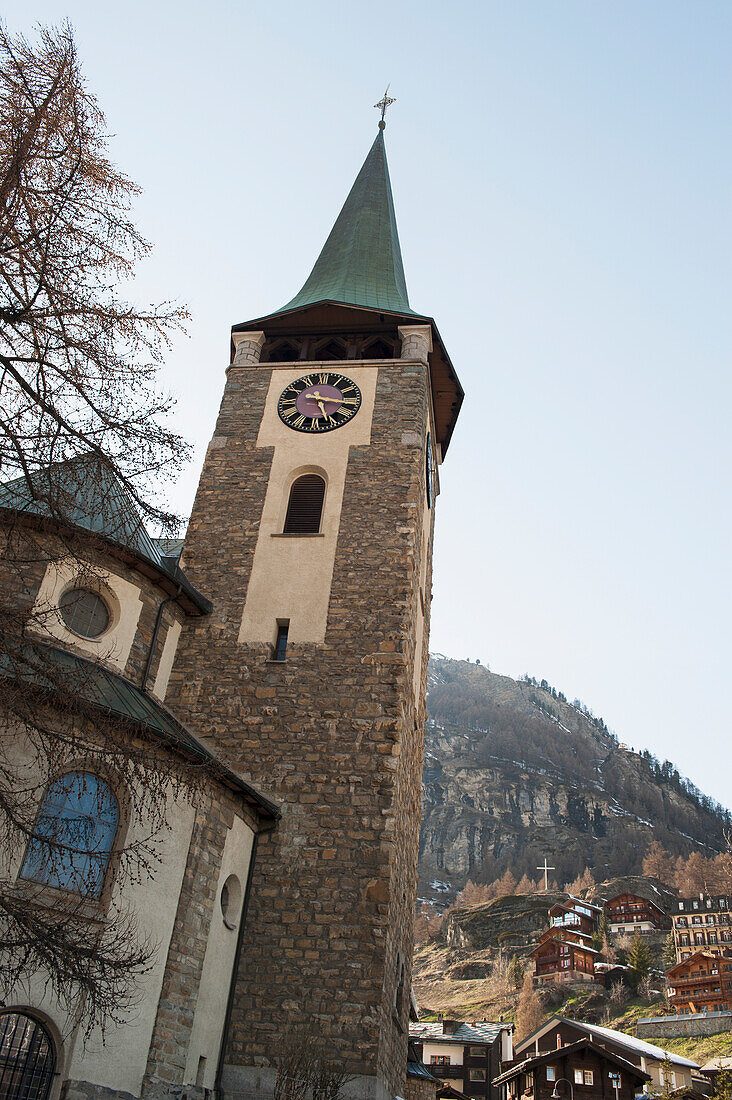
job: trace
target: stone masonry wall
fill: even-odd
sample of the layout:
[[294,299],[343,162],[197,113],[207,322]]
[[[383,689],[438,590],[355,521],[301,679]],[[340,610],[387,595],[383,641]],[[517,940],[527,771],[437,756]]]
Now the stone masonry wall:
[[691,1036],[708,1036],[732,1031],[732,1012],[706,1013],[639,1019],[636,1024],[636,1033],[639,1038],[665,1038]]
[[[325,644],[288,646],[286,663],[272,663],[268,646],[239,645],[237,638],[273,451],[255,444],[272,371],[256,365],[230,369],[216,432],[205,462],[184,551],[184,567],[191,579],[215,604],[211,617],[186,623],[171,679],[167,704],[222,750],[229,763],[282,805],[283,818],[275,832],[261,838],[254,874],[226,1061],[233,1067],[273,1066],[283,1046],[303,1027],[314,1027],[348,1071],[381,1080],[381,1095],[404,1094],[424,720],[427,630],[420,654],[415,655],[415,619],[419,590],[428,394],[427,368],[422,363],[380,363],[370,446],[351,447],[345,485]],[[420,660],[422,690],[415,708],[412,685],[414,659]],[[405,966],[401,1001],[395,1005],[399,958]]]
[[[201,795],[190,843],[172,936],[169,945],[164,976],[141,1095],[148,1100],[182,1095],[181,1091],[211,923],[218,886],[223,849],[234,815],[243,816],[255,831],[258,824],[230,793],[220,787]],[[192,1100],[198,1093],[190,1084],[183,1092]]]

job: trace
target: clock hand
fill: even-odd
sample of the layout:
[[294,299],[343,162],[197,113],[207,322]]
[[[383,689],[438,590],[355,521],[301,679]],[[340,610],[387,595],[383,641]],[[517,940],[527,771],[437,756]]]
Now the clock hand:
[[308,396],[309,399],[314,400],[318,403],[322,401],[327,401],[333,403],[340,403],[343,398],[334,398],[324,395],[320,395],[318,390],[313,390]]
[[327,414],[322,399],[317,399],[317,403],[321,410],[323,417],[327,416]]

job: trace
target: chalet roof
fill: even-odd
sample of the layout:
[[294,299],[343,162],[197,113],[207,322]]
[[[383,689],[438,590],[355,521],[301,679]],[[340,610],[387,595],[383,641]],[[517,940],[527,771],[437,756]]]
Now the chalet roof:
[[533,1043],[555,1027],[558,1023],[565,1023],[580,1031],[607,1042],[623,1047],[637,1055],[657,1061],[670,1061],[677,1064],[697,1069],[699,1068],[697,1063],[625,1033],[575,1020],[555,1014],[538,1029],[515,1047],[517,1053],[522,1053]]
[[578,904],[586,906],[599,912],[603,912],[602,911],[603,906],[591,902],[586,899],[576,897],[572,895],[568,895],[569,900]]
[[673,975],[688,967],[700,958],[704,958],[718,962],[722,960],[727,960],[727,962],[732,962],[732,953],[723,955],[716,954],[708,950],[700,949],[685,959],[677,963],[666,971],[666,975]]
[[635,890],[628,889],[614,895],[607,901],[606,905],[611,906],[616,902],[625,897],[632,897],[644,902],[656,909],[665,916],[665,912],[661,906],[646,894]]
[[673,910],[674,914],[684,913],[684,915],[695,912],[712,911],[720,908],[732,912],[732,895],[705,895],[701,894],[688,898],[678,898]]
[[549,1064],[570,1054],[588,1048],[595,1050],[606,1059],[641,1080],[651,1080],[651,1076],[620,1056],[609,1050],[601,1043],[591,1037],[586,1037],[571,1044],[567,1044],[533,1056],[513,1066],[492,1080],[492,1085],[503,1084],[539,1065]]
[[545,938],[529,953],[529,957],[531,957],[548,944],[553,943],[566,946],[573,949],[592,955],[598,956],[602,953],[581,943],[575,943],[562,939],[559,935]]
[[0,658],[0,675],[13,676],[41,690],[54,691],[57,672],[63,672],[65,685],[96,710],[131,723],[146,735],[165,743],[182,756],[199,764],[207,764],[223,783],[237,792],[260,816],[275,821],[281,816],[278,807],[226,766],[163,705],[128,680],[95,661],[90,661],[77,654],[51,646],[28,647],[27,657],[23,670],[11,669],[8,660]]
[[700,1068],[702,1073],[714,1073],[720,1070],[732,1070],[732,1057],[717,1056]]
[[410,1022],[409,1029],[410,1038],[421,1042],[432,1041],[462,1043],[493,1043],[502,1030],[513,1028],[512,1024],[488,1022],[458,1023],[454,1032],[447,1033],[443,1031],[443,1020],[426,1022]]
[[198,614],[211,612],[211,604],[191,585],[178,565],[179,552],[168,554],[169,545],[179,540],[154,540],[149,536],[132,496],[116,475],[110,464],[96,454],[88,453],[31,473],[29,477],[22,476],[0,485],[0,509],[6,509],[21,516],[78,529],[102,540],[111,548],[124,551],[127,557],[144,566],[143,571],[155,577],[170,593],[183,598],[182,602],[186,610]]

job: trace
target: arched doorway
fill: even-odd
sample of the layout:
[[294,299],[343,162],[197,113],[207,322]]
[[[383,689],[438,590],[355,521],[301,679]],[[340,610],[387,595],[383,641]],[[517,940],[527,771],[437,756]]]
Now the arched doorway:
[[8,1012],[0,1015],[0,1100],[47,1100],[52,1085],[56,1059],[53,1041],[46,1028],[40,1022],[25,1014],[16,1012]]

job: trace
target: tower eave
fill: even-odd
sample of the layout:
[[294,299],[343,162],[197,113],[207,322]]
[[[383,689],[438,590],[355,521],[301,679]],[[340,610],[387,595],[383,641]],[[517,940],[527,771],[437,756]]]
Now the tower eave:
[[[263,331],[266,338],[294,333],[347,332],[356,328],[377,331],[382,328],[402,324],[420,324],[431,325],[433,339],[433,351],[430,357],[430,374],[435,423],[435,437],[445,457],[464,397],[464,392],[433,317],[404,311],[399,312],[349,304],[331,300],[322,301],[279,311],[233,325],[231,334],[255,330]],[[235,347],[232,338],[229,361],[233,362]]]

